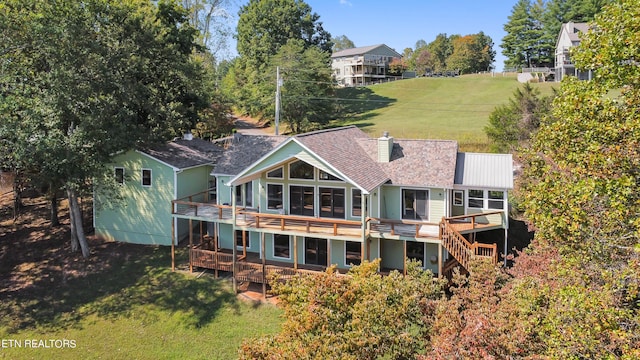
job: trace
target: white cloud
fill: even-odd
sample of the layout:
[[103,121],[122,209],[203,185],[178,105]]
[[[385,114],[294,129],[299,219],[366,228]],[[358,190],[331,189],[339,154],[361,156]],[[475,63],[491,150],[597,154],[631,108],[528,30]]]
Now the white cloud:
[[350,1],[346,0],[339,0],[341,6],[342,5],[353,6],[353,5]]

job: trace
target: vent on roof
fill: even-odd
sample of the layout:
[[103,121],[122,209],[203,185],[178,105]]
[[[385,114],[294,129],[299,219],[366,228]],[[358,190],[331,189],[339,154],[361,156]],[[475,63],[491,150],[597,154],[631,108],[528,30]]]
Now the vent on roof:
[[385,131],[382,137],[378,138],[378,162],[388,163],[390,160],[393,147],[393,137],[389,136],[389,133]]

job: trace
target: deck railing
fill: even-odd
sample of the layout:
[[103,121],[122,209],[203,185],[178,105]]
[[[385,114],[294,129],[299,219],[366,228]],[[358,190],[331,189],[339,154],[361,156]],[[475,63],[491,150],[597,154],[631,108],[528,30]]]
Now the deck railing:
[[[420,238],[421,237],[437,237],[438,223],[429,222],[427,221],[405,220],[388,219],[378,218],[370,218],[366,219],[370,222],[370,230],[382,233],[388,233],[393,236],[397,235]],[[424,230],[425,227],[429,227],[433,228],[433,231]]]
[[472,256],[476,256],[490,259],[494,264],[497,263],[497,244],[486,244],[477,242],[471,243],[461,234],[453,228],[447,218],[443,218],[443,220],[440,224],[440,236],[443,246],[465,269],[469,269],[469,264]]
[[342,235],[361,236],[362,223],[360,221],[326,218],[319,218],[303,216],[260,213],[251,211],[239,210],[237,213],[239,218],[249,227],[253,227],[258,229],[265,228],[276,228],[280,231],[300,231],[308,233],[322,233],[335,236]]

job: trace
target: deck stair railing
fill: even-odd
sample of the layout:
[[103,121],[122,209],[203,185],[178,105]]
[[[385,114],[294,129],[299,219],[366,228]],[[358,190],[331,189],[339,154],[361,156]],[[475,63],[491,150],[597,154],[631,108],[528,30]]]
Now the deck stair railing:
[[497,244],[486,244],[477,242],[471,243],[453,227],[449,218],[443,218],[440,224],[440,236],[443,247],[468,271],[471,258],[474,257],[478,257],[485,258],[492,261],[495,265],[497,262]]

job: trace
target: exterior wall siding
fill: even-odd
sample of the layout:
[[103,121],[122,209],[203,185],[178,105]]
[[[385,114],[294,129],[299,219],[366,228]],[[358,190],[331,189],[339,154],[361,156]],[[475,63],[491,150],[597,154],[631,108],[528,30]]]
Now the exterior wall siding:
[[[123,167],[125,175],[125,184],[117,188],[120,201],[108,198],[98,190],[95,195],[96,203],[95,230],[98,237],[111,240],[142,244],[148,244],[171,245],[171,224],[172,220],[170,205],[174,195],[174,173],[173,169],[153,159],[134,151],[131,151],[116,157],[111,167]],[[150,187],[142,187],[142,169],[150,169],[152,178]]]

